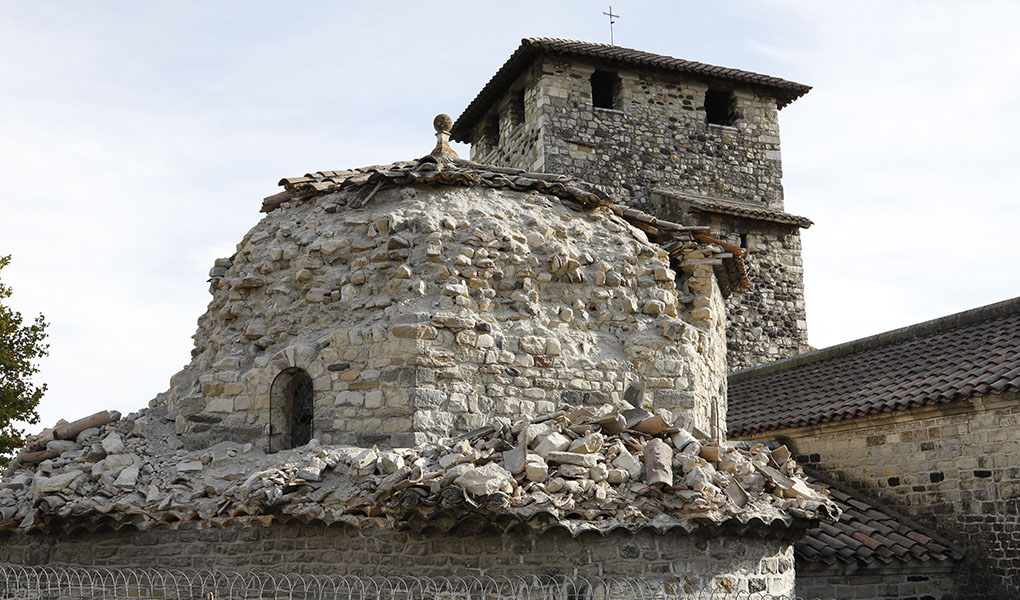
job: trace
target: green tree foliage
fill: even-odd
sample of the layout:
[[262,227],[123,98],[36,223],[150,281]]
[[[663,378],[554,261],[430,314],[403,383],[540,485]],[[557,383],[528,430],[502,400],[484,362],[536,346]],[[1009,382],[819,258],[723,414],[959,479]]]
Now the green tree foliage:
[[[37,386],[30,380],[39,370],[32,361],[48,354],[48,344],[44,344],[47,324],[42,315],[37,316],[33,323],[25,325],[21,314],[4,305],[4,301],[11,296],[12,290],[0,281],[0,465],[6,465],[13,451],[24,445],[24,431],[16,427],[17,422],[38,423],[39,417],[36,410],[40,400],[46,389],[46,385]],[[10,263],[10,256],[0,256],[0,271]]]

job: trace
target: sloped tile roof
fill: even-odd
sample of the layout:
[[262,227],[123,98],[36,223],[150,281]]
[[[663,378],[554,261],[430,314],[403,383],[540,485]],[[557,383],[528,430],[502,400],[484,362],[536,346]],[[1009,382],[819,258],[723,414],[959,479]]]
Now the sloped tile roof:
[[655,192],[687,203],[693,211],[700,212],[729,215],[751,220],[794,225],[803,228],[808,228],[814,223],[808,218],[760,206],[732,200],[715,198],[708,196],[686,192],[672,190],[656,189]]
[[697,75],[702,77],[737,82],[769,90],[775,94],[778,107],[782,108],[811,90],[810,86],[748,71],[712,65],[610,45],[552,38],[526,38],[458,118],[452,129],[452,139],[468,143],[471,128],[538,55],[556,55],[586,58],[621,66],[626,66]]
[[799,560],[815,563],[836,564],[856,564],[863,567],[924,562],[941,563],[963,559],[963,552],[949,544],[938,541],[905,518],[847,490],[837,489],[829,485],[830,496],[843,511],[839,519],[833,523],[821,522],[819,526],[808,530],[805,537],[795,543],[795,553]]
[[956,401],[985,395],[1020,392],[1020,297],[1002,302],[734,373],[729,376],[728,401],[729,435],[736,437],[754,435],[765,431],[806,426],[875,414]]

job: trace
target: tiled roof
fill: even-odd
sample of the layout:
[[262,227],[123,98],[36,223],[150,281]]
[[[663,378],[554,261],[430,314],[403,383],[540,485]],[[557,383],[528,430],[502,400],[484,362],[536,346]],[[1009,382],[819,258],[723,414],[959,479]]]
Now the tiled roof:
[[729,376],[728,399],[729,434],[735,437],[753,435],[765,431],[812,425],[879,413],[950,402],[991,394],[1020,393],[1020,297],[998,303],[734,373]]
[[921,531],[908,520],[847,491],[829,486],[830,496],[843,511],[838,521],[831,523],[823,522],[817,527],[808,530],[805,537],[795,543],[795,552],[798,559],[809,562],[833,565],[838,563],[855,564],[862,566],[924,562],[940,562],[960,560],[964,555],[960,550],[938,541]]
[[286,190],[265,198],[261,210],[268,213],[286,202],[298,202],[317,196],[343,191],[352,192],[345,200],[347,208],[358,208],[366,204],[385,186],[417,185],[500,188],[521,191],[535,191],[573,202],[588,210],[605,206],[629,224],[643,231],[651,242],[659,243],[679,265],[683,253],[691,242],[701,244],[713,253],[714,258],[707,259],[712,265],[722,292],[727,296],[733,291],[750,287],[744,256],[745,250],[708,236],[707,227],[689,226],[660,219],[636,209],[619,204],[605,192],[583,181],[565,175],[529,172],[519,169],[485,165],[449,156],[427,155],[417,160],[339,171],[321,171],[278,181]]
[[556,55],[586,58],[617,65],[696,75],[703,77],[736,82],[767,89],[775,94],[778,107],[782,108],[809,91],[810,86],[752,72],[712,65],[610,45],[551,38],[526,38],[459,117],[453,127],[452,136],[455,140],[468,142],[471,129],[490,107],[531,63],[534,57],[542,55]]
[[686,202],[693,211],[729,215],[752,220],[795,225],[802,228],[807,228],[813,225],[812,221],[805,217],[746,203],[709,197],[693,193],[658,189],[654,192]]

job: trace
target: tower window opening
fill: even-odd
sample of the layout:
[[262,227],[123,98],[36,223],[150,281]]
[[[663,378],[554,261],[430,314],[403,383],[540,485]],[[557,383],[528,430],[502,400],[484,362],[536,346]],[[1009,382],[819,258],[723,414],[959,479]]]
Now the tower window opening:
[[740,237],[740,247],[744,249],[748,249],[748,235],[745,233],[741,233],[739,237]]
[[515,93],[511,102],[511,119],[514,125],[524,124],[525,118],[525,90],[521,89]]
[[499,146],[500,140],[500,132],[499,121],[496,116],[486,123],[483,134],[487,145],[491,148],[495,148]]
[[620,100],[621,80],[618,74],[614,72],[602,71],[593,71],[590,79],[592,92],[592,106],[599,108],[616,109],[620,108]]
[[706,91],[704,104],[706,113],[706,123],[712,124],[728,126],[733,124],[735,119],[734,106],[734,98],[732,92],[726,91],[710,89]]
[[270,394],[270,426],[271,435],[275,433],[282,434],[282,443],[274,444],[271,440],[269,450],[274,451],[283,448],[293,448],[305,445],[311,441],[313,432],[314,410],[314,393],[313,382],[308,373],[299,368],[290,368],[281,372],[272,383]]

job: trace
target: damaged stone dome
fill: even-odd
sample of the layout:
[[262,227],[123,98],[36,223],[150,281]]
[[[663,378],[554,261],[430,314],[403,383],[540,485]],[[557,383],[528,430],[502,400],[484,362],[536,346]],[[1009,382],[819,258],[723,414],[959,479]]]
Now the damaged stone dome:
[[285,523],[369,525],[443,535],[468,525],[500,531],[566,529],[571,535],[716,530],[724,526],[736,534],[768,528],[789,554],[788,533],[818,518],[833,520],[840,512],[821,488],[810,484],[786,447],[725,444],[725,293],[748,284],[740,251],[708,237],[703,229],[666,222],[615,204],[603,192],[566,177],[479,165],[455,158],[441,129],[436,151],[416,161],[282,180],[285,191],[264,201],[266,216],[211,273],[212,303],[199,321],[193,360],[146,409],[126,416],[106,411],[42,431],[12,462],[0,490],[0,531],[66,533]]
[[704,229],[659,221],[641,212],[615,205],[603,191],[568,177],[481,165],[459,159],[447,145],[442,123],[437,123],[439,142],[434,152],[419,160],[348,171],[328,171],[280,181],[286,190],[264,201],[266,216],[243,238],[232,257],[217,260],[210,277],[212,301],[199,322],[192,362],[172,378],[170,390],[152,403],[165,406],[191,448],[229,439],[276,451],[309,442],[407,447],[476,429],[496,418],[526,417],[556,410],[562,403],[664,409],[710,439],[721,439],[725,430],[725,353],[723,295],[748,284],[740,250],[707,237]]

